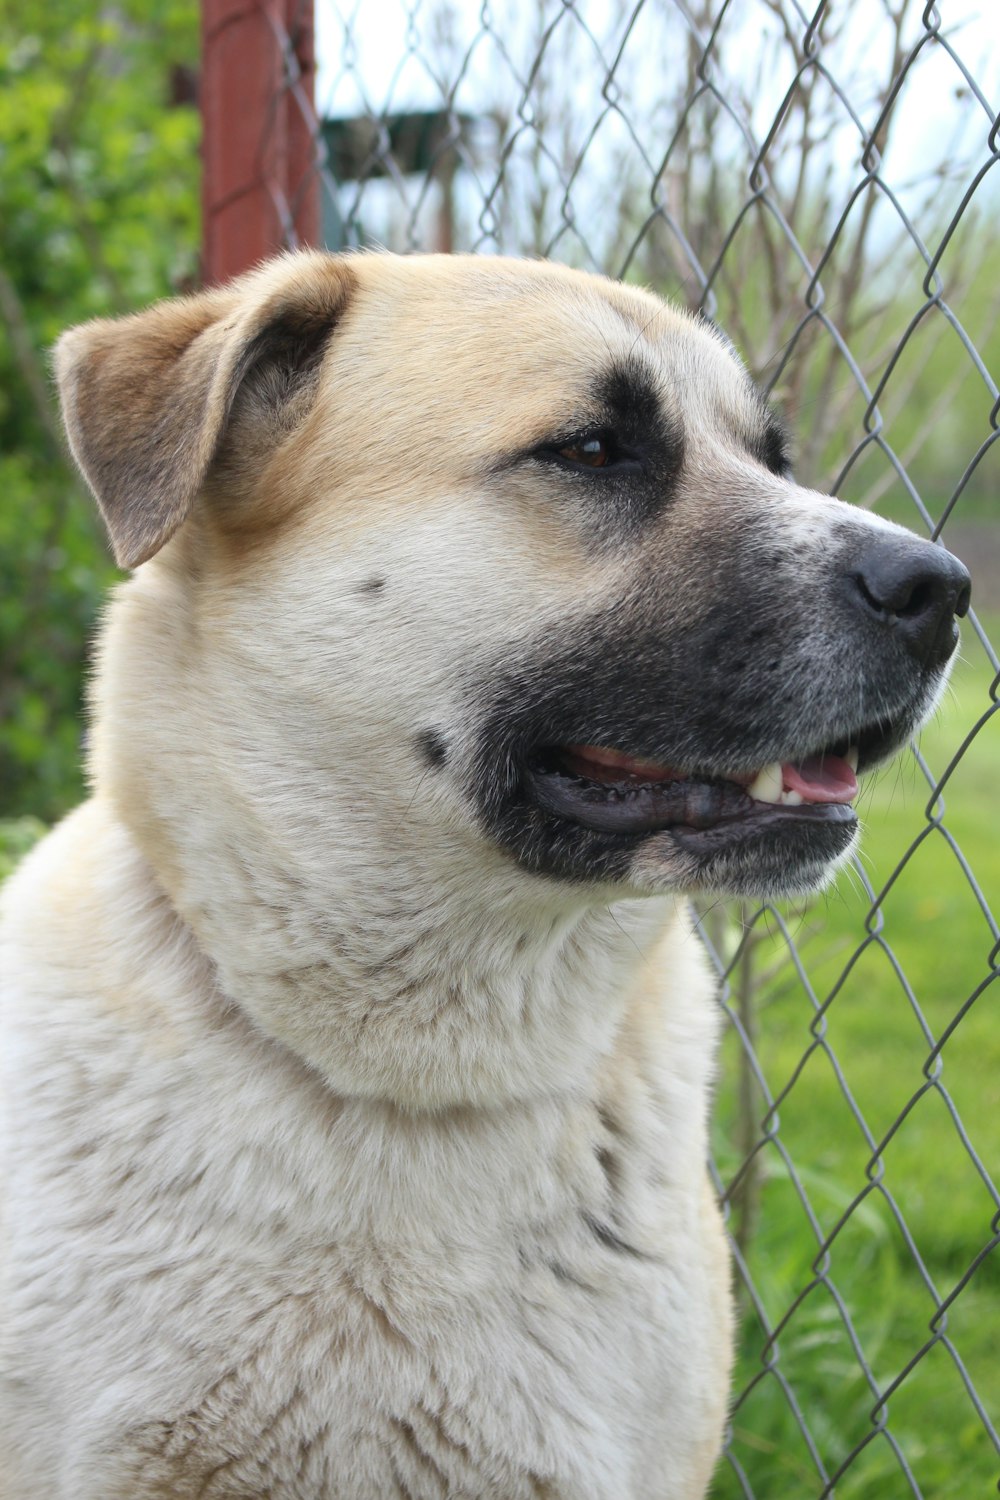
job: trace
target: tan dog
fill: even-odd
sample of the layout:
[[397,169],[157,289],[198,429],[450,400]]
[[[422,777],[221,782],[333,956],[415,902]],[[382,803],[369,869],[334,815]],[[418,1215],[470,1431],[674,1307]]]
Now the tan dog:
[[705,1493],[722,1438],[731,1340],[725,1251],[703,1163],[717,1011],[683,897],[697,888],[764,894],[815,887],[852,846],[854,774],[903,743],[940,692],[968,591],[964,570],[938,548],[790,482],[775,422],[722,337],[643,292],[541,263],[306,254],[279,260],[223,289],[66,335],[57,365],[70,439],[131,578],[117,593],[103,638],[94,703],[93,796],[31,855],[6,892],[3,959],[8,1107],[2,1415],[3,1500],[334,1500],[690,1500]]

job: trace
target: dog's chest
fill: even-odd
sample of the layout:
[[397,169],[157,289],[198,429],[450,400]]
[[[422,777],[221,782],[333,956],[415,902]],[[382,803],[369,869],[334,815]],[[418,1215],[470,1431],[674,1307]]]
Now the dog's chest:
[[232,1265],[226,1348],[219,1341],[211,1361],[199,1360],[188,1398],[132,1426],[124,1437],[124,1496],[198,1495],[209,1500],[273,1494],[285,1500],[445,1500],[449,1497],[490,1500],[622,1500],[685,1494],[670,1481],[687,1470],[685,1447],[697,1443],[704,1413],[688,1393],[683,1351],[701,1336],[711,1309],[699,1304],[700,1269],[688,1279],[595,1238],[592,1250],[546,1243],[468,1265],[427,1264],[394,1250],[300,1258],[262,1289],[258,1273]]
[[[537,1130],[541,1162],[513,1167],[518,1137],[505,1134],[506,1165],[469,1126],[459,1139],[395,1159],[384,1136],[383,1182],[372,1165],[365,1188],[323,1208],[295,1181],[277,1182],[270,1157],[225,1198],[218,1183],[164,1191],[152,1215],[102,1231],[92,1274],[102,1296],[76,1328],[99,1395],[86,1424],[97,1431],[102,1500],[235,1500],[270,1495],[286,1500],[654,1500],[686,1496],[698,1456],[714,1439],[725,1372],[703,1354],[725,1319],[713,1292],[711,1232],[698,1182],[653,1180],[664,1144],[657,1131],[643,1148],[600,1160],[590,1138],[588,1108],[583,1119]],[[97,1347],[84,1351],[96,1314],[103,1322]],[[125,1348],[127,1371],[106,1363],[113,1348]],[[443,1179],[435,1184],[429,1168],[437,1160]]]
[[[51,1325],[36,1378],[49,1413],[65,1412],[67,1463],[54,1491],[69,1500],[239,1500],[270,1495],[285,1500],[682,1500],[697,1494],[722,1416],[727,1318],[716,1226],[698,1171],[671,1177],[664,1103],[637,1110],[609,1146],[601,1111],[587,1103],[570,1115],[529,1112],[498,1132],[467,1120],[429,1141],[363,1112],[338,1116],[332,1135],[314,1121],[307,1131],[288,1114],[248,1116],[235,1153],[205,1130],[192,1098],[182,1126],[143,1100],[143,1120],[125,1140],[118,1132],[73,1166],[75,1195],[36,1196],[17,1260],[27,1268],[57,1254],[73,1275],[67,1298],[34,1307],[27,1286],[12,1323],[16,1351]],[[114,1206],[95,1211],[107,1182],[121,1184]],[[42,1417],[36,1404],[24,1414],[31,1427]],[[72,1136],[62,1129],[62,1150],[72,1157]]]
[[44,1026],[33,997],[19,1031],[18,1065],[8,1080],[18,1129],[10,1149],[10,1258],[4,1351],[11,1378],[0,1413],[18,1500],[398,1500],[688,1500],[702,1491],[723,1416],[728,1318],[717,1222],[706,1212],[703,1185],[706,1048],[693,1014],[654,1050],[673,1059],[668,1075],[633,1040],[592,1086],[506,1106],[415,1113],[330,1092],[312,1071],[263,1040],[191,982],[196,958],[167,955],[163,974],[112,984],[116,971],[80,990],[74,967],[52,968]]

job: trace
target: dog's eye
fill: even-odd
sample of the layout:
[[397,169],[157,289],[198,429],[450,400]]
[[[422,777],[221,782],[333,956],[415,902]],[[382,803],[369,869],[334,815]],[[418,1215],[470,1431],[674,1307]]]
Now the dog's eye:
[[570,462],[592,468],[601,468],[606,466],[611,459],[612,453],[611,446],[605,437],[597,435],[587,437],[558,449],[559,456]]
[[638,463],[637,455],[620,444],[614,433],[607,431],[588,431],[561,441],[555,441],[536,451],[535,457],[556,461],[565,467],[588,470],[618,470],[625,467],[635,467]]

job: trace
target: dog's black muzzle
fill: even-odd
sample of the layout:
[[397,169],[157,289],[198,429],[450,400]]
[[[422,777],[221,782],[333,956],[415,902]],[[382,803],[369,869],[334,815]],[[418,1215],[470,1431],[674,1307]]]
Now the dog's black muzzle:
[[[704,537],[675,540],[662,558],[650,551],[633,575],[631,588],[587,615],[528,643],[477,686],[482,727],[470,787],[492,836],[530,869],[574,878],[628,879],[639,843],[650,838],[681,885],[756,893],[809,889],[850,846],[857,826],[848,762],[863,773],[902,747],[932,709],[957,641],[956,619],[969,609],[970,578],[963,564],[935,544],[853,519],[824,516],[814,538],[803,531],[801,516],[739,514]],[[605,771],[590,775],[594,747],[612,752],[625,766],[619,781]],[[847,789],[843,800],[823,792],[823,766]],[[627,766],[629,757],[654,767],[646,780]],[[781,776],[781,791],[760,791]]]

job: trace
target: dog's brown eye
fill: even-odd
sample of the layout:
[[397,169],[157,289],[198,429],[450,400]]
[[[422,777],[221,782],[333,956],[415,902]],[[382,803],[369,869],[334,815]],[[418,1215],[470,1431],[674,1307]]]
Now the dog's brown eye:
[[611,456],[610,446],[603,437],[593,436],[568,445],[558,450],[559,456],[571,462],[594,468],[600,468],[606,466]]
[[613,430],[583,430],[579,435],[557,438],[535,450],[531,456],[546,462],[554,462],[567,469],[576,470],[600,471],[609,475],[616,475],[625,470],[637,470],[642,466],[639,455],[622,444]]

